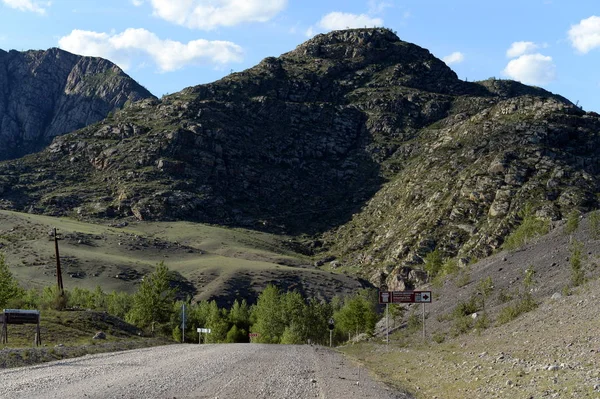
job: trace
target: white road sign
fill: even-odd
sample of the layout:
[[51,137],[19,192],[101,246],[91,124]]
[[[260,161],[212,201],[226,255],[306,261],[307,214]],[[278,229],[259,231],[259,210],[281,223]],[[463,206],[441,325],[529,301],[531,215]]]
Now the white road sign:
[[205,328],[197,328],[197,332],[200,333],[207,333],[207,334],[211,333],[211,329]]

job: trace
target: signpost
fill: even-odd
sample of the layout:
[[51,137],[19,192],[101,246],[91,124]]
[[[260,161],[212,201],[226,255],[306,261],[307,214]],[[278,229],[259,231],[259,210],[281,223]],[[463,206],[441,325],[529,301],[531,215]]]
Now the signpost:
[[202,333],[206,334],[210,334],[211,333],[211,329],[207,328],[197,328],[197,332],[199,333],[199,345],[201,342],[201,335]]
[[182,343],[185,343],[185,338],[186,320],[186,307],[184,302],[182,305]]
[[261,334],[257,333],[249,333],[248,335],[250,339],[250,341],[251,343],[253,338],[256,338]]
[[[432,291],[379,291],[379,304],[386,304],[386,313],[388,310],[389,303],[422,303],[422,310],[423,337],[425,340],[425,303],[432,303]],[[386,335],[386,338],[389,344],[389,335]],[[389,332],[389,325],[385,325],[388,332]]]
[[332,318],[329,319],[329,323],[330,341],[330,347],[332,347],[332,334],[335,327],[335,320]]
[[8,333],[7,324],[36,324],[36,330],[34,342],[36,346],[41,345],[40,320],[40,312],[36,310],[5,309],[4,309],[2,314],[0,314],[0,322],[2,323],[1,342],[4,344],[8,343]]

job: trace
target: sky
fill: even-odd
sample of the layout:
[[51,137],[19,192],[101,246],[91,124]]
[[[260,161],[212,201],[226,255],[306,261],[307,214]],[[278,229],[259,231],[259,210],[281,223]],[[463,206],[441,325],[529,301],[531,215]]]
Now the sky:
[[382,26],[395,30],[401,39],[426,48],[452,68],[462,80],[476,81],[492,77],[517,80],[562,95],[586,110],[600,112],[600,5],[597,0],[510,0],[496,1],[472,0],[139,0],[0,0],[0,49],[30,50],[58,47],[76,54],[104,57],[114,62],[158,97],[179,91],[186,87],[214,81],[230,73],[250,68],[267,56],[279,56],[318,34],[345,28]]

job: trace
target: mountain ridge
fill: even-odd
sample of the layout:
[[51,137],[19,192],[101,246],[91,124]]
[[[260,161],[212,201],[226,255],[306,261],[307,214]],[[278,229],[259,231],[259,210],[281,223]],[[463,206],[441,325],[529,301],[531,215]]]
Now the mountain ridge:
[[[337,31],[315,37],[277,58],[268,56],[252,69],[232,74],[216,82],[188,88],[159,100],[149,99],[137,103],[92,126],[55,139],[47,151],[1,165],[2,208],[83,218],[134,218],[140,220],[188,220],[297,234],[306,251],[321,259],[336,258],[336,264],[361,273],[377,284],[384,279],[392,289],[402,287],[405,267],[420,267],[426,254],[438,248],[444,257],[459,256],[466,263],[499,249],[507,235],[519,225],[523,208],[531,206],[538,217],[557,221],[573,209],[584,211],[597,207],[599,157],[594,152],[600,130],[600,117],[585,112],[563,97],[515,82],[493,79],[480,82],[462,82],[451,69],[425,49],[400,40],[392,31],[377,28]],[[52,181],[66,182],[60,190],[51,186]]]
[[0,52],[0,135],[0,159],[18,158],[26,154],[39,151],[49,144],[52,138],[78,129],[105,118],[108,114],[129,103],[154,96],[110,61],[95,57],[85,57],[76,55],[57,48],[46,50],[32,50],[21,52],[14,50]]

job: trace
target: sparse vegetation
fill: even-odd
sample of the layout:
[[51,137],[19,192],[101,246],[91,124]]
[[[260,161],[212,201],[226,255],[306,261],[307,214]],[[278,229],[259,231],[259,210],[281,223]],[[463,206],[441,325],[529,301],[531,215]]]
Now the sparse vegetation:
[[425,269],[428,273],[430,279],[435,278],[439,273],[443,271],[444,263],[440,251],[436,248],[435,250],[427,254],[424,260],[425,262]]
[[585,271],[583,267],[582,260],[583,244],[579,241],[575,240],[571,243],[570,252],[571,280],[572,287],[576,287],[585,283]]
[[522,221],[521,223],[506,239],[503,246],[505,250],[514,250],[520,248],[533,238],[547,234],[549,230],[549,221],[536,217],[531,206],[526,206],[520,214]]
[[593,239],[599,239],[600,237],[600,210],[595,210],[589,214],[590,231]]
[[531,265],[524,272],[523,287],[523,291],[518,294],[517,302],[506,306],[502,309],[496,320],[498,325],[501,325],[509,322],[515,319],[522,314],[534,310],[538,305],[531,292],[532,289],[535,284],[535,271]]
[[580,214],[577,210],[574,210],[569,213],[565,227],[565,233],[570,235],[571,234],[572,234],[577,230],[579,226]]

